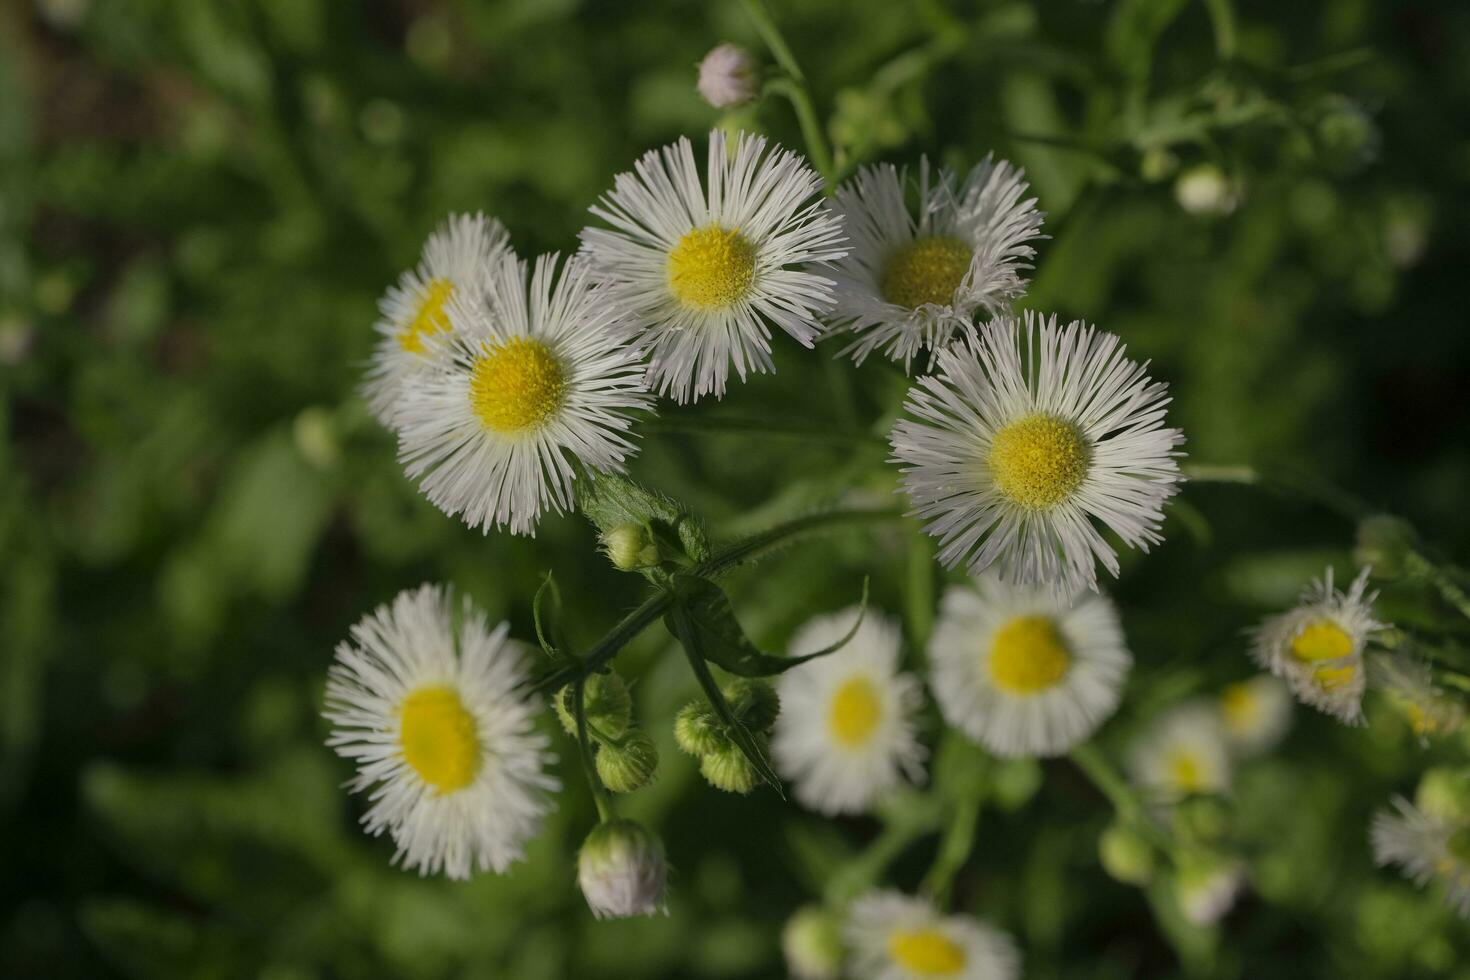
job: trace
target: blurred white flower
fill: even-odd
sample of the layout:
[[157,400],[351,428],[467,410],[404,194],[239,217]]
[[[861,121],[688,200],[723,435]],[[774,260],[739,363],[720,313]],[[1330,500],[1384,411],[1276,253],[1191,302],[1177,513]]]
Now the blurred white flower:
[[1455,820],[1448,814],[1430,815],[1398,796],[1392,800],[1393,809],[1379,811],[1372,820],[1371,839],[1375,860],[1380,866],[1392,864],[1399,866],[1421,888],[1436,880],[1443,884],[1447,901],[1462,918],[1470,919],[1470,822],[1461,815]]
[[861,980],[926,980],[939,976],[962,980],[1015,980],[1020,974],[1020,955],[1012,939],[1005,932],[967,915],[944,915],[926,899],[907,896],[894,891],[875,891],[856,898],[850,909],[844,936],[853,952],[853,975]]
[[1222,793],[1230,788],[1231,770],[1227,741],[1219,710],[1214,703],[1197,699],[1179,705],[1154,722],[1133,746],[1130,757],[1130,767],[1134,780],[1153,794],[1162,802],[1172,802],[1195,793]]
[[662,843],[657,837],[635,822],[624,820],[611,820],[600,824],[589,833],[583,844],[578,856],[578,883],[596,918],[624,918],[654,914],[664,910],[664,893],[667,870]]
[[1261,755],[1275,747],[1290,729],[1292,710],[1292,697],[1285,683],[1272,675],[1262,674],[1225,687],[1220,696],[1220,710],[1226,736],[1233,750],[1243,756]]
[[714,108],[723,109],[749,102],[758,94],[758,63],[747,49],[727,41],[712,49],[699,64],[697,89],[700,95]]
[[1234,905],[1245,884],[1245,869],[1240,861],[1226,856],[1205,854],[1186,854],[1181,859],[1175,885],[1181,911],[1186,919],[1198,926],[1212,925],[1224,917]]
[[1190,214],[1198,216],[1225,215],[1235,210],[1240,200],[1239,190],[1216,165],[1202,162],[1182,172],[1176,180],[1174,190],[1176,201],[1183,210]]
[[1380,653],[1375,655],[1368,663],[1370,683],[1381,691],[1405,718],[1416,736],[1423,742],[1434,736],[1443,736],[1459,730],[1465,721],[1465,710],[1459,701],[1449,695],[1434,683],[1432,671],[1428,665],[1401,654]]

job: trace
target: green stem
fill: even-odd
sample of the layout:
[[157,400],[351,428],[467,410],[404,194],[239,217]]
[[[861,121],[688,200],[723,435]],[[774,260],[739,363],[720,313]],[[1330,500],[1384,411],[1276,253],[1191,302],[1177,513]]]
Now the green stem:
[[936,810],[932,819],[906,820],[886,823],[879,834],[858,857],[846,864],[832,875],[824,890],[824,897],[829,905],[840,908],[858,894],[875,885],[883,876],[888,866],[912,845],[939,827],[938,814]]
[[770,80],[765,84],[765,93],[783,96],[791,103],[797,117],[812,164],[828,183],[830,189],[835,183],[836,174],[830,149],[810,97],[804,85],[793,78],[778,77]]
[[935,570],[933,548],[930,538],[921,531],[910,535],[907,548],[906,563],[906,585],[904,595],[905,609],[913,650],[926,650],[934,618],[935,596]]
[[1372,514],[1372,509],[1360,499],[1328,482],[1307,474],[1276,468],[1263,468],[1240,464],[1216,464],[1184,463],[1180,469],[1189,482],[1204,483],[1213,482],[1257,486],[1269,491],[1314,502],[1333,511],[1346,520],[1356,522]]
[[1426,578],[1447,602],[1468,619],[1470,619],[1470,597],[1458,583],[1446,572],[1444,568],[1419,550],[1410,548],[1407,552],[1404,559],[1406,569],[1410,574]]
[[1148,811],[1134,789],[1092,743],[1085,742],[1073,748],[1070,754],[1071,759],[1110,801],[1121,818],[1134,825],[1149,842],[1164,854],[1172,858],[1174,848],[1173,841]]
[[694,416],[683,415],[676,417],[653,417],[642,421],[639,426],[646,431],[675,433],[688,432],[723,434],[745,434],[826,442],[886,446],[888,441],[881,436],[859,430],[822,428],[755,419],[714,416]]
[[1220,60],[1226,62],[1233,60],[1236,46],[1236,31],[1235,16],[1231,0],[1204,0],[1209,16],[1214,34],[1217,54]]
[[771,15],[760,0],[743,0],[743,4],[757,31],[780,67],[799,83],[805,83],[804,74]]
[[978,791],[967,794],[956,801],[938,848],[934,862],[920,884],[920,891],[928,895],[941,908],[947,904],[953,879],[968,859],[972,851],[981,811],[982,795]]
[[574,679],[574,712],[577,723],[577,734],[579,753],[584,771],[598,814],[599,822],[606,822],[614,818],[611,803],[597,774],[587,730],[584,699],[585,674]]

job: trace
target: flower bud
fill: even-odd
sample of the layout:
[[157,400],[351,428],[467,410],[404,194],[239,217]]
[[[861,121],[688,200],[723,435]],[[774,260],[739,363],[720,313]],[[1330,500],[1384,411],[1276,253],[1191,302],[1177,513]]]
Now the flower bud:
[[1100,862],[1107,873],[1118,882],[1142,887],[1152,880],[1155,869],[1155,860],[1152,847],[1137,831],[1122,822],[1114,822],[1100,836],[1098,845]]
[[726,747],[731,744],[723,725],[715,714],[711,705],[701,698],[683,706],[676,716],[674,730],[676,744],[685,753],[699,757]]
[[616,793],[626,793],[634,791],[648,783],[654,774],[658,763],[657,747],[649,736],[640,729],[634,728],[628,730],[618,743],[603,743],[597,753],[595,763],[598,776],[607,789]]
[[[625,683],[617,673],[611,672],[590,674],[584,682],[583,701],[585,715],[589,725],[594,726],[603,734],[613,738],[620,738],[630,725],[632,713],[631,698]],[[565,731],[573,737],[577,737],[577,726],[574,710],[574,692],[572,684],[559,689],[553,700],[554,709]]]
[[753,766],[736,745],[728,744],[701,756],[700,772],[711,785],[720,790],[743,795],[749,793],[756,785],[758,776]]
[[1228,833],[1232,820],[1230,808],[1221,798],[1212,796],[1193,796],[1182,801],[1174,808],[1173,821],[1176,833],[1180,836],[1202,843],[1210,843],[1218,841]]
[[1232,858],[1205,852],[1194,852],[1181,855],[1175,885],[1180,909],[1186,919],[1196,925],[1204,926],[1214,924],[1226,915],[1233,906],[1244,883],[1244,872],[1240,863]]
[[1462,768],[1436,767],[1424,771],[1416,790],[1415,806],[1428,816],[1448,824],[1458,824],[1470,821],[1470,770]]
[[1404,574],[1405,559],[1414,542],[1414,533],[1411,527],[1402,519],[1386,514],[1377,514],[1363,519],[1357,527],[1354,560],[1359,566],[1372,566],[1374,578],[1396,578]]
[[773,685],[764,680],[741,677],[731,681],[721,690],[734,716],[739,719],[753,732],[764,732],[771,729],[779,712],[779,698]]
[[748,50],[727,41],[713,48],[699,64],[697,89],[700,95],[714,108],[723,109],[742,104],[755,98],[758,88],[758,65]]
[[615,527],[601,535],[600,540],[604,551],[613,565],[621,571],[634,571],[659,564],[659,549],[647,527],[636,523],[629,523]]
[[625,918],[662,911],[666,872],[664,852],[660,839],[635,822],[619,819],[600,824],[591,831],[583,843],[578,860],[578,882],[592,912],[599,918]]
[[1240,199],[1237,190],[1218,167],[1208,162],[1190,168],[1181,174],[1176,181],[1174,190],[1176,200],[1182,209],[1190,214],[1200,216],[1227,214],[1234,210]]
[[789,975],[799,980],[837,980],[841,972],[843,953],[839,923],[835,915],[821,906],[809,905],[801,908],[788,920],[782,931],[781,944]]

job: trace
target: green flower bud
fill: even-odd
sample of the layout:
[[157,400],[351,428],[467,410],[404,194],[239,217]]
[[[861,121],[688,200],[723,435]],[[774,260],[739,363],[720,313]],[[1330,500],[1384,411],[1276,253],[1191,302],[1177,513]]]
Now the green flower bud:
[[1216,165],[1209,163],[1202,163],[1194,166],[1180,174],[1175,183],[1174,191],[1176,200],[1182,209],[1190,214],[1199,216],[1227,214],[1234,210],[1239,201],[1239,190]]
[[1180,856],[1175,883],[1175,890],[1181,911],[1187,920],[1200,927],[1217,923],[1233,906],[1245,882],[1244,869],[1240,862],[1228,856],[1202,851],[1187,852]]
[[682,752],[699,757],[729,747],[731,743],[723,725],[708,702],[701,699],[687,703],[677,714],[674,729],[676,743]]
[[611,529],[603,534],[600,539],[603,549],[614,566],[621,571],[634,571],[659,564],[659,549],[647,527],[636,523],[628,523]]
[[754,768],[735,744],[731,743],[714,751],[704,754],[701,759],[700,772],[711,785],[720,790],[744,795],[749,793],[758,782],[758,776]]
[[618,743],[604,743],[598,750],[595,761],[597,773],[603,784],[611,791],[617,793],[628,793],[636,790],[648,783],[654,774],[658,763],[658,750],[652,739],[641,729],[634,728],[628,730]]
[[1123,883],[1142,887],[1152,880],[1155,870],[1155,857],[1151,845],[1134,829],[1122,822],[1114,822],[1100,836],[1098,846],[1100,863],[1110,876]]
[[722,688],[722,692],[733,714],[753,732],[764,732],[771,729],[779,712],[779,699],[774,686],[765,680],[740,677],[733,679]]
[[1229,806],[1220,797],[1208,796],[1194,796],[1181,801],[1174,810],[1173,821],[1178,835],[1202,843],[1212,843],[1218,841],[1229,832],[1232,820]]
[[1357,527],[1354,561],[1361,566],[1372,566],[1374,578],[1396,578],[1404,574],[1406,557],[1414,543],[1414,532],[1408,523],[1392,515],[1380,514],[1364,518]]
[[619,819],[600,824],[591,831],[585,840],[578,857],[578,882],[592,912],[599,918],[623,918],[653,914],[663,909],[663,897],[667,871],[663,846],[659,838],[635,822]]
[[1165,147],[1155,146],[1145,151],[1139,164],[1140,176],[1149,183],[1158,183],[1173,175],[1179,168],[1179,159]]
[[832,912],[820,906],[809,905],[801,908],[788,920],[782,931],[781,940],[782,951],[790,974],[799,980],[837,980],[841,973],[843,950],[839,920]]
[[1458,824],[1470,821],[1470,770],[1462,768],[1437,767],[1426,770],[1422,775],[1415,794],[1415,806],[1428,816],[1450,824]]
[[[602,733],[612,738],[620,738],[631,724],[632,710],[631,698],[625,683],[617,673],[611,672],[589,674],[584,683],[583,699],[585,714],[589,725],[594,726]],[[574,710],[574,692],[571,684],[559,689],[553,700],[555,711],[565,731],[574,738],[578,735]]]

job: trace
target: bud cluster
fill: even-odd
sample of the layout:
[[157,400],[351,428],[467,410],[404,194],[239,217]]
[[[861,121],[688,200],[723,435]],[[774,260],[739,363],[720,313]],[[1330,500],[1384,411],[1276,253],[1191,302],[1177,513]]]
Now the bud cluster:
[[[707,700],[700,699],[685,705],[677,715],[675,723],[676,741],[681,750],[700,759],[700,772],[712,786],[723,791],[741,794],[749,793],[760,780],[756,771],[732,737],[730,729]],[[779,710],[779,700],[773,686],[762,680],[736,678],[722,687],[722,694],[733,716],[758,737],[771,730]]]
[[[603,674],[592,674],[584,682],[583,703],[588,735],[594,747],[596,772],[604,786],[614,793],[629,793],[646,785],[654,776],[658,762],[658,750],[651,737],[633,724],[631,700],[626,684],[614,671]],[[564,729],[575,738],[578,734],[574,703],[574,689],[569,685],[559,691],[553,701],[556,713]]]

